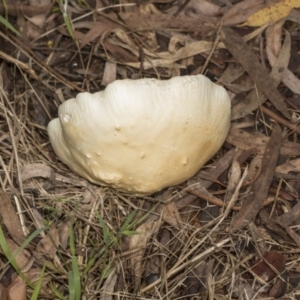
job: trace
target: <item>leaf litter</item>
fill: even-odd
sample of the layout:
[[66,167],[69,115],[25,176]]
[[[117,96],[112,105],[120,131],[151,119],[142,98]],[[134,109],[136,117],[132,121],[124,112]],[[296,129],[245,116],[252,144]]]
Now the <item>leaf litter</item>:
[[[1,260],[0,299],[26,299],[38,292],[38,299],[125,299],[268,299],[272,298],[297,299],[300,276],[298,257],[300,244],[299,225],[300,157],[299,128],[299,79],[300,19],[298,2],[289,0],[189,1],[152,0],[148,1],[31,1],[16,5],[13,0],[0,3],[0,15],[6,15],[21,37],[14,35],[3,23],[0,28],[1,51],[0,86],[0,199],[1,211],[0,254]],[[122,194],[107,187],[96,186],[75,175],[55,157],[48,140],[46,126],[50,119],[56,117],[58,105],[82,91],[98,91],[116,79],[150,77],[165,79],[175,76],[201,73],[229,89],[232,100],[232,126],[224,146],[211,161],[187,182],[146,197]],[[38,290],[38,281],[43,288]]]

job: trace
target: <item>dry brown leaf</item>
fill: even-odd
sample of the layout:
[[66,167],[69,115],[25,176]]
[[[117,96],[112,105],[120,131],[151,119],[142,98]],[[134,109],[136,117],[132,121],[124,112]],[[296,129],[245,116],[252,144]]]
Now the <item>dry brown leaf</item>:
[[245,73],[245,71],[240,64],[234,63],[230,63],[220,77],[219,76],[218,82],[225,84],[229,84],[236,80],[237,79]]
[[92,186],[88,187],[90,188],[86,188],[82,195],[82,200],[80,203],[80,208],[87,211],[91,211],[91,210],[94,206],[94,205],[97,200],[97,195]]
[[[155,14],[141,14],[138,12],[123,12],[119,14],[119,15],[128,27],[133,31],[139,31],[139,32],[151,30],[164,30],[167,28],[177,28],[183,31],[196,31],[202,33],[206,33],[213,29],[214,24],[217,23],[217,18],[201,16],[194,17],[186,16],[176,16],[164,14]],[[104,15],[109,19],[119,22],[118,17],[113,13]],[[97,21],[100,17],[96,17]]]
[[168,203],[159,207],[158,209],[161,209],[162,213],[162,217],[163,221],[164,221],[171,225],[175,228],[179,230],[182,229],[183,224],[175,202],[171,202],[169,203]]
[[51,167],[48,166],[44,164],[27,164],[29,165],[22,166],[21,169],[21,179],[23,182],[31,178],[40,177],[46,178],[50,178],[54,172]]
[[241,229],[251,222],[252,222],[255,217],[259,211],[263,206],[264,201],[267,197],[270,185],[272,181],[278,158],[280,152],[282,133],[280,126],[276,122],[274,125],[273,130],[269,141],[265,151],[263,161],[261,174],[260,175],[253,185],[252,191],[243,202],[241,208],[239,212],[233,219],[231,223],[231,230],[234,231]]
[[[103,40],[103,48],[111,54],[109,55],[112,55],[114,60],[115,60],[118,62],[126,63],[127,62],[136,62],[138,61],[138,57],[133,55],[128,51],[124,49],[120,46],[110,42],[109,40],[105,40],[104,42]],[[140,64],[141,63],[138,63],[138,68]],[[111,58],[111,56],[108,56],[108,58]]]
[[281,22],[278,22],[273,25],[267,27],[265,32],[266,40],[266,48],[267,48],[272,52],[275,57],[278,57],[280,50],[282,46],[282,36],[283,26],[285,22],[283,21],[279,21]]
[[32,106],[30,110],[30,113],[34,121],[38,124],[46,127],[49,122],[51,119],[51,115],[49,111],[49,102],[46,97],[44,93],[40,90],[36,88],[34,91],[29,91],[28,94],[29,100]]
[[288,16],[293,8],[300,7],[300,3],[299,0],[282,0],[276,3],[267,4],[266,7],[249,16],[245,23],[241,24],[241,26],[247,26],[258,27],[262,26],[266,24],[273,24],[282,19]]
[[186,7],[185,12],[186,10],[188,14],[190,9],[191,10],[192,10],[193,15],[199,15],[197,14],[208,16],[218,16],[220,13],[220,6],[217,5],[205,0],[190,0]]
[[3,223],[6,227],[10,235],[14,240],[17,244],[21,245],[25,240],[25,238],[19,218],[15,209],[8,194],[1,189],[0,190],[0,208],[1,206],[0,213],[1,219]]
[[134,252],[131,258],[131,263],[132,273],[138,286],[141,279],[143,271],[142,266],[143,254],[146,246],[149,240],[154,233],[158,230],[162,223],[162,219],[157,219],[156,215],[155,217],[150,217],[134,231],[139,233],[130,237],[129,245],[129,249],[132,250],[139,249],[135,252]]
[[283,97],[278,91],[276,82],[272,79],[257,59],[252,50],[243,40],[236,32],[229,28],[222,28],[223,38],[227,49],[234,57],[243,67],[248,74],[255,83],[259,91],[264,93],[265,95],[278,111],[282,113],[285,117],[289,119],[290,115]]
[[[281,223],[279,219],[278,221],[274,221],[278,224],[284,228],[285,230],[293,240],[294,240],[298,247],[300,247],[300,237],[292,228],[288,226],[284,223]],[[299,213],[298,214],[299,216]]]
[[[284,75],[282,79],[283,83],[293,92],[297,94],[300,94],[300,81],[291,71],[287,69],[285,71],[283,68]],[[276,59],[274,55],[270,52],[268,48],[266,48],[266,50],[268,57],[270,63],[272,67],[273,67],[276,61]],[[287,62],[289,62],[289,58],[291,57],[288,57]],[[290,37],[289,37],[289,41],[291,42]],[[287,36],[289,36],[290,35],[288,33]]]
[[[263,259],[258,262],[256,262],[254,266],[252,268],[252,272],[262,279],[263,281],[268,282],[269,282],[277,276],[277,274],[282,272],[285,266],[285,257],[281,254],[276,251],[268,251],[270,252],[266,252],[263,256]],[[277,272],[274,271],[276,270]]]
[[251,134],[243,130],[236,127],[236,126],[232,126],[230,130],[229,134],[226,141],[231,144],[239,148],[244,150],[248,150],[254,148],[256,148],[258,153],[264,153],[267,144],[269,140],[270,139],[266,136],[261,136],[261,135],[257,133]]
[[[38,14],[35,15],[31,17],[27,17],[21,13],[18,14],[17,18],[17,22],[19,29],[20,33],[21,33],[23,38],[27,37],[30,40],[36,39],[40,37],[43,33],[45,30],[45,23],[47,15],[47,10],[46,12]],[[31,6],[40,7],[40,8],[47,7],[51,6],[51,1],[47,0],[32,0],[29,2],[35,2],[36,4],[31,4]]]
[[214,259],[213,259],[206,262],[202,262],[198,265],[193,268],[191,272],[188,273],[185,280],[184,281],[184,289],[182,295],[183,295],[190,298],[193,295],[197,295],[202,292],[200,291],[207,290],[208,286],[209,278],[213,273]]
[[223,24],[227,26],[232,25],[238,24],[246,21],[249,16],[256,12],[265,7],[265,1],[263,0],[245,0],[247,1],[243,1],[239,2],[231,7],[224,15],[223,20]]
[[263,155],[258,154],[252,159],[248,167],[248,171],[247,175],[244,182],[248,184],[254,181],[259,175],[261,171],[263,156]]
[[[231,144],[241,149],[245,150],[249,150],[255,148],[257,153],[262,154],[264,153],[266,145],[269,141],[269,137],[263,136],[257,132],[252,134],[237,127],[233,126],[230,130],[229,134],[226,141]],[[300,155],[300,144],[295,142],[284,141],[280,150],[280,154],[285,155],[295,156]]]
[[40,164],[36,163],[37,164],[31,164],[25,165],[21,167],[21,179],[23,182],[31,178],[34,178],[39,177],[53,179],[64,182],[72,184],[76,186],[79,186],[88,187],[88,185],[87,181],[77,179],[64,176],[59,174],[55,174],[53,169],[51,167],[44,164]]
[[291,142],[285,141],[282,146],[280,153],[283,155],[299,156],[300,154],[300,144],[295,142]]
[[277,222],[278,223],[282,226],[283,225],[287,226],[294,222],[298,219],[299,219],[300,215],[300,202],[299,202],[295,205],[294,205],[292,209],[278,217]]
[[[185,68],[185,66],[178,64],[174,65],[174,63],[182,59],[189,57],[211,50],[213,46],[213,42],[203,41],[193,41],[180,48],[175,52],[172,53],[168,52],[161,52],[156,54],[157,57],[161,57],[159,59],[147,58],[143,63],[143,68],[146,70],[150,68],[157,67],[169,67],[172,65],[175,67]],[[137,68],[140,68],[140,63],[127,63],[127,65]],[[223,43],[219,43],[216,47],[216,49],[224,48],[225,47]]]
[[22,2],[22,5],[15,5],[17,4],[9,1],[6,2],[4,6],[4,3],[0,2],[0,13],[3,17],[7,11],[8,12],[10,16],[17,16],[21,13],[23,15],[27,17],[31,17],[40,14],[47,14],[50,12],[52,5],[53,7],[53,2],[48,5],[44,6],[38,6],[24,5]]
[[3,292],[1,296],[1,300],[26,300],[26,284],[24,280],[19,276],[17,276],[14,280]]
[[[276,23],[272,26],[268,27],[266,31],[266,52],[270,63],[272,68],[276,62],[278,66],[278,62],[277,62],[281,47],[282,33],[282,28],[284,24],[284,21]],[[285,41],[282,47],[282,51],[284,48],[284,57],[280,58],[283,60],[281,66],[276,67],[281,68],[284,75],[282,78],[283,83],[292,91],[297,94],[300,94],[300,81],[291,71],[287,69],[288,64],[290,60],[291,43],[291,39],[290,35],[288,31],[285,32]]]
[[[104,41],[105,39],[109,42],[115,45],[117,45],[124,49],[129,50],[134,56],[139,57],[139,49],[137,45],[134,41],[132,37],[124,30],[120,28],[114,28],[102,36],[101,40]],[[153,54],[152,53],[146,49],[144,49],[145,53],[149,55]],[[106,38],[109,34],[109,38],[106,39]]]
[[117,65],[118,64],[107,61],[106,61],[104,70],[101,83],[102,86],[106,86],[112,82],[116,80],[117,74]]
[[232,197],[235,191],[236,187],[240,180],[241,176],[241,167],[238,161],[236,160],[234,160],[230,169],[228,183],[225,196],[224,203],[228,203]]
[[[232,120],[235,120],[245,116],[256,109],[261,105],[267,100],[266,96],[260,93],[258,99],[256,90],[254,90],[248,94],[245,99],[233,107],[232,112]],[[277,59],[272,68],[271,74],[270,75],[274,80],[277,86],[281,82],[283,78],[288,66],[288,62],[287,58],[290,54],[289,40],[286,38],[282,46]]]
[[[197,182],[198,182],[204,187],[208,189],[213,182],[214,181],[209,181],[209,176],[216,179],[224,172],[229,168],[232,163],[234,157],[236,153],[236,149],[231,149],[223,155],[213,164],[211,168],[207,171],[200,170],[197,175],[202,178],[207,178],[208,180],[202,179],[198,179]],[[189,182],[188,180],[188,185],[192,185],[193,181],[191,179]]]
[[279,173],[286,174],[288,174],[290,172],[300,172],[300,158],[292,160],[291,160],[284,164],[277,166],[275,171]]
[[114,269],[109,275],[107,279],[105,281],[100,291],[101,296],[101,300],[109,300],[113,299],[114,295],[113,294],[118,277],[118,272],[117,274],[116,269]]
[[68,245],[69,236],[70,232],[71,221],[69,220],[67,220],[62,222],[57,225],[57,230],[59,234],[59,243],[61,247],[65,250],[67,249]]
[[57,229],[55,227],[51,227],[47,235],[38,242],[36,249],[37,254],[40,255],[40,254],[44,255],[53,259],[55,257],[59,244],[59,237]]
[[[18,251],[20,247],[12,240],[7,238],[6,241],[7,244],[12,254],[13,253],[19,252],[16,256],[15,254],[14,256],[16,263],[21,270],[28,269],[31,267],[34,261],[30,259],[32,258],[32,256],[30,252],[28,250],[24,249],[22,251]],[[2,253],[2,249],[0,247],[0,253]]]
[[75,28],[89,27],[89,31],[85,34],[84,35],[82,40],[80,44],[80,48],[82,48],[88,44],[88,43],[96,41],[96,40],[102,36],[105,32],[121,26],[108,20],[103,18],[101,22],[80,22],[76,24]]

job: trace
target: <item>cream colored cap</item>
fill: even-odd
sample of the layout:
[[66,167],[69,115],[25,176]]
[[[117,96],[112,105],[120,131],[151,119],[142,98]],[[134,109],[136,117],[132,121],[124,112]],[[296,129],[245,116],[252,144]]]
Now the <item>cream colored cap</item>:
[[104,91],[91,94],[86,92],[78,94],[77,97],[64,102],[59,108],[59,117],[51,121],[48,126],[48,130],[50,141],[57,156],[75,172],[93,183],[107,185],[122,191],[140,194],[150,194],[166,187],[173,186],[182,182],[193,176],[221,147],[228,133],[230,124],[230,99],[225,89],[213,83],[204,75],[177,77],[163,81],[154,79],[124,80],[118,80],[108,85]]

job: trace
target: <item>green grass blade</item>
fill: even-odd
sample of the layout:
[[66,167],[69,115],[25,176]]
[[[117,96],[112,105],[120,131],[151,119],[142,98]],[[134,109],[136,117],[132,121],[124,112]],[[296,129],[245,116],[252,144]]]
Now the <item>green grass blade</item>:
[[67,298],[66,298],[61,294],[53,283],[54,282],[50,282],[50,288],[51,290],[55,295],[58,299],[63,300],[67,300]]
[[64,22],[66,26],[68,32],[72,39],[75,41],[75,38],[73,28],[71,24],[71,22],[69,16],[65,13],[63,13],[63,16]]
[[15,260],[15,256],[11,251],[8,245],[7,244],[2,228],[1,224],[0,226],[0,245],[4,254],[9,261],[9,262],[17,272],[20,276],[21,274],[21,273],[20,269],[17,264]]
[[73,226],[74,222],[73,221],[70,227],[70,235],[69,239],[70,249],[71,255],[74,256],[76,255],[76,250],[75,243],[74,230]]
[[41,273],[38,281],[35,287],[32,295],[30,299],[33,300],[38,300],[39,293],[41,289],[45,270],[45,266],[44,266]]
[[80,300],[81,298],[81,286],[80,273],[77,259],[76,257],[72,257],[72,268],[74,284],[75,294],[75,298],[76,300]]
[[69,294],[69,300],[76,300],[75,296],[76,294],[75,295],[74,279],[73,273],[74,272],[70,271],[68,273],[68,278]]
[[16,262],[15,257],[17,255],[38,235],[39,235],[42,230],[43,232],[43,229],[38,229],[33,232],[25,241],[15,253],[12,253],[10,249],[7,244],[2,228],[1,224],[0,227],[0,247],[1,247],[4,254],[8,260],[8,263],[11,264],[18,274],[29,286],[33,287],[33,286],[29,279],[25,276],[24,276]]
[[104,245],[107,246],[108,246],[110,233],[109,234],[109,230],[104,220],[101,215],[97,213],[97,216],[99,220],[99,222],[102,228],[103,233],[103,237]]
[[128,229],[129,225],[130,226],[133,219],[136,214],[137,211],[135,210],[133,210],[128,216],[125,221],[122,225],[120,229],[121,232],[123,232],[123,231]]
[[20,36],[21,34],[20,35],[19,31],[17,31],[9,21],[2,16],[0,14],[0,23],[2,23],[6,28],[10,30],[16,34]]

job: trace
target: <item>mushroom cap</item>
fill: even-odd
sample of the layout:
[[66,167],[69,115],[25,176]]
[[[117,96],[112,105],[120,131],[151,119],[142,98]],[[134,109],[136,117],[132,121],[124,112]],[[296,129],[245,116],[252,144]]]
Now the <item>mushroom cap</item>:
[[59,107],[58,118],[51,121],[48,126],[48,132],[51,143],[57,156],[76,173],[96,184],[108,185],[118,190],[140,194],[150,194],[164,188],[181,183],[194,175],[221,147],[228,133],[230,124],[230,99],[225,89],[213,83],[204,75],[176,77],[163,81],[155,79],[123,80],[117,80],[107,86],[105,90],[92,94],[86,92],[80,93],[76,97],[65,102]]

